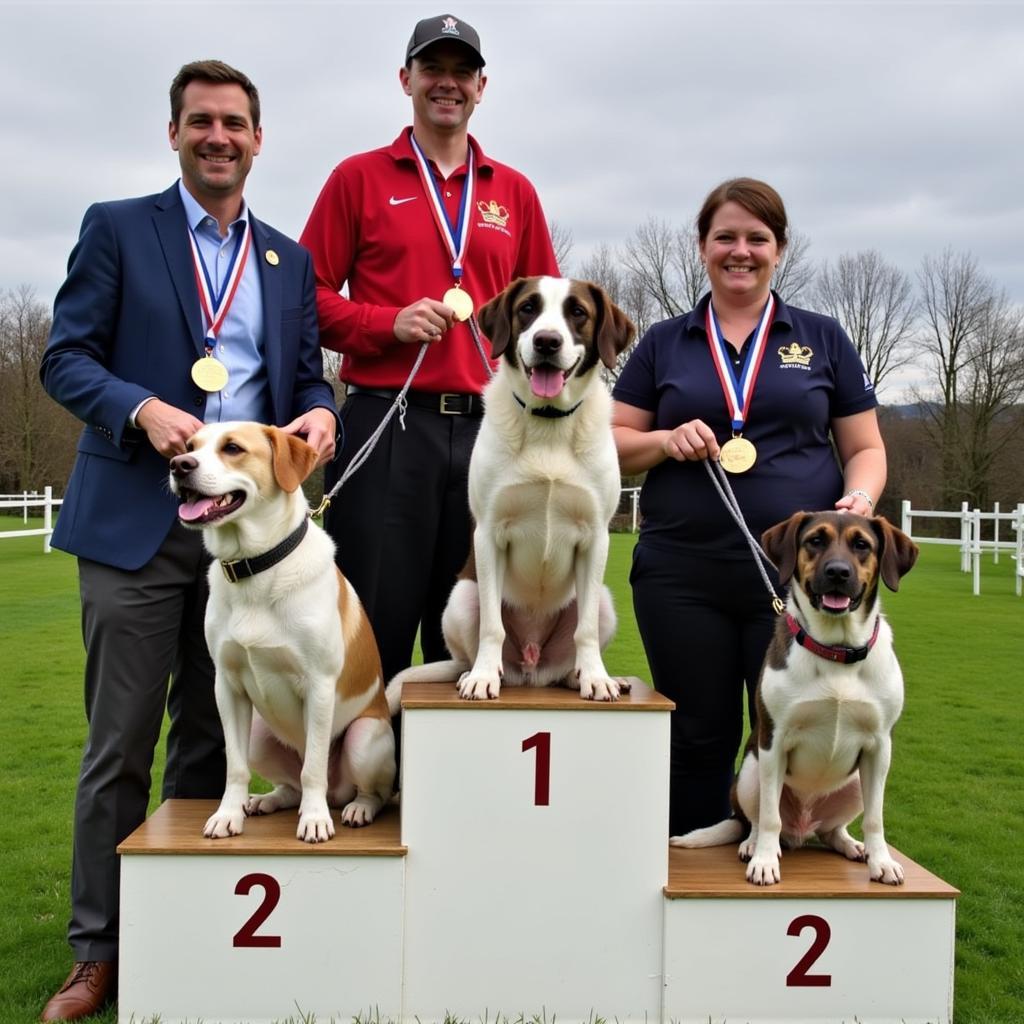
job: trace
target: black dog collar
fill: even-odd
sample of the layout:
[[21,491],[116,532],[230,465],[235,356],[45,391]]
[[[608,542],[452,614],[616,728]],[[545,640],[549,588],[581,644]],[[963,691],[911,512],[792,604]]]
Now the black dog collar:
[[827,645],[814,640],[791,614],[787,613],[787,627],[797,643],[809,651],[829,661],[848,664],[864,660],[876,642],[879,630],[881,615],[876,617],[873,632],[866,645],[855,648],[838,645]]
[[[561,418],[566,417],[574,413],[582,404],[582,400],[570,409],[560,409],[551,405],[532,407],[530,409],[531,415],[546,418]],[[526,403],[513,392],[513,396],[523,409],[527,408]]]
[[269,551],[251,558],[219,562],[228,582],[235,583],[242,579],[251,577],[276,565],[295,549],[304,537],[308,529],[309,521],[308,517],[304,516],[299,526],[281,542]]

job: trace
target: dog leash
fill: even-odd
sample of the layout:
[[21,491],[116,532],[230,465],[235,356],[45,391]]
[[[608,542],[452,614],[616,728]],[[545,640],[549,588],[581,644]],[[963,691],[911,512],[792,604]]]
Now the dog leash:
[[[340,489],[369,458],[394,415],[397,411],[401,429],[405,431],[405,416],[408,406],[407,395],[425,357],[430,344],[425,342],[421,346],[415,361],[405,382],[381,422],[355,454],[332,489],[324,496],[316,509],[310,512],[311,519],[323,515]],[[471,314],[468,320],[471,333],[479,355],[489,378],[493,377],[494,371],[486,354],[475,316]]]
[[727,475],[717,460],[705,459],[704,465],[723,502],[739,528],[752,552],[754,559],[763,581],[771,597],[772,608],[778,616],[785,611],[785,603],[776,592],[769,578],[765,566],[777,568],[751,533],[743,517],[741,509],[728,481]]

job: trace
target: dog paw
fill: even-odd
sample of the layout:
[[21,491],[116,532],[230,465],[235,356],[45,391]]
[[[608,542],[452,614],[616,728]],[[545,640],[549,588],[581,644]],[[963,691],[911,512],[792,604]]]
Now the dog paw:
[[484,700],[497,698],[500,692],[501,684],[498,676],[489,676],[470,672],[464,675],[459,681],[458,688],[459,695],[464,699],[471,700]]
[[581,697],[585,699],[605,702],[618,700],[621,691],[621,680],[613,679],[609,677],[591,677],[580,674],[579,679],[579,686]]
[[871,879],[890,885],[901,885],[904,881],[904,872],[902,866],[889,856],[876,858],[868,856],[868,863]]
[[203,836],[209,838],[224,838],[242,833],[244,828],[245,812],[242,807],[228,808],[221,806],[215,813],[208,818],[203,830]]
[[325,804],[322,808],[316,808],[300,811],[299,822],[297,830],[297,838],[308,843],[319,843],[328,841],[334,834],[334,826],[329,812]]
[[837,850],[847,858],[853,861],[863,862],[867,859],[864,844],[852,837],[848,837],[837,846]]
[[738,858],[744,862],[749,862],[754,854],[756,844],[756,840],[749,837],[739,844],[737,851]]
[[748,864],[746,872],[746,879],[753,884],[764,886],[775,884],[781,880],[780,862],[780,853],[774,855],[755,852]]
[[351,827],[360,827],[371,824],[381,806],[381,800],[377,797],[360,796],[348,803],[341,811],[341,821],[343,825]]

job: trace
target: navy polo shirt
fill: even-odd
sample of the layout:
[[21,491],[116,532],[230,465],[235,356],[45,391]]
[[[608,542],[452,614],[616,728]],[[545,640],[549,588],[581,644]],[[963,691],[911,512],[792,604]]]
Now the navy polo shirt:
[[[776,308],[743,433],[757,448],[757,461],[750,471],[728,477],[753,537],[799,510],[830,509],[843,492],[843,475],[830,441],[830,421],[877,407],[874,389],[852,342],[835,319],[785,305],[776,295]],[[707,340],[705,318],[710,295],[706,295],[690,313],[658,323],[645,334],[630,357],[612,392],[616,400],[654,413],[654,429],[672,429],[694,418],[709,424],[720,444],[732,436],[731,420]],[[723,557],[749,557],[749,548],[715,488],[703,463],[667,459],[649,471],[641,492],[642,540],[655,546],[686,549]],[[736,377],[753,344],[753,333],[742,346]]]

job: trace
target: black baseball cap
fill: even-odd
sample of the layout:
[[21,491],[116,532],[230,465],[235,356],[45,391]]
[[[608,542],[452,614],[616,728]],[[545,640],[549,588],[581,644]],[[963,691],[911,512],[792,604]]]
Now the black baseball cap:
[[406,55],[406,64],[433,43],[447,40],[451,40],[462,43],[472,50],[479,62],[480,67],[484,66],[485,62],[481,52],[478,33],[467,23],[448,13],[420,20],[415,27],[408,45]]

